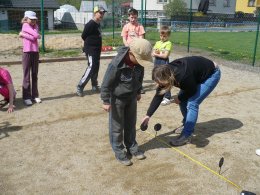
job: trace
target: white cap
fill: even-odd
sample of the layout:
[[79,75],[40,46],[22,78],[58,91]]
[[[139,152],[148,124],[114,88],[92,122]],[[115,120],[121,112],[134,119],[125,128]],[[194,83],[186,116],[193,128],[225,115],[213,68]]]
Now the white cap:
[[36,14],[35,12],[31,11],[25,11],[24,16],[24,17],[28,17],[30,19],[37,19]]

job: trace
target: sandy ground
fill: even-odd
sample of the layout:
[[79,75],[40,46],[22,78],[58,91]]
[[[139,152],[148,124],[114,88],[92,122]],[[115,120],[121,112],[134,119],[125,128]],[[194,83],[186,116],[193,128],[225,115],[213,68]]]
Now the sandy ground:
[[[171,148],[167,143],[174,135],[171,130],[179,126],[182,118],[178,108],[175,104],[159,108],[151,120],[149,128],[146,132],[137,131],[137,139],[141,149],[145,151],[147,159],[142,161],[133,159],[133,166],[125,167],[118,163],[115,159],[108,140],[108,114],[101,109],[102,104],[98,94],[91,93],[89,83],[84,90],[85,96],[81,98],[75,95],[75,88],[86,67],[86,61],[47,63],[40,64],[39,79],[39,91],[43,102],[29,107],[24,106],[21,99],[22,87],[22,65],[3,66],[11,72],[17,93],[16,110],[13,114],[6,114],[6,107],[0,111],[0,157],[0,194],[123,194],[186,194],[193,195],[221,194],[234,195],[239,194],[242,189],[260,194],[260,157],[255,155],[255,149],[260,148],[260,75],[258,71],[247,70],[230,62],[226,62],[216,59],[221,64],[222,78],[214,92],[202,103],[194,137],[191,144],[176,148]],[[153,85],[150,74],[152,67],[147,67],[144,82],[146,92],[138,104],[138,126],[148,107],[154,93]],[[110,60],[101,60],[101,67],[99,79],[101,83],[106,68]],[[2,48],[0,57],[2,61],[13,59],[19,59],[20,56],[7,57],[8,53]],[[154,138],[153,124],[162,123],[162,129]],[[218,175],[218,164],[221,157],[225,159],[220,175]],[[6,45],[12,52],[14,46]],[[4,37],[1,42],[6,41],[8,37]],[[182,56],[175,54],[172,58]],[[176,88],[171,92],[176,93]],[[233,67],[227,66],[233,64]]]

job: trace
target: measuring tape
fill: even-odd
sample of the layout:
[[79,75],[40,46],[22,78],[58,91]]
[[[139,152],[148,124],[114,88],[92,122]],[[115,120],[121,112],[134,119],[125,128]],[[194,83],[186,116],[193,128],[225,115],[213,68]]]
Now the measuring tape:
[[242,190],[242,188],[238,185],[231,181],[225,177],[221,175],[217,172],[208,167],[204,164],[197,160],[196,160],[183,152],[175,147],[173,147],[167,143],[167,142],[153,134],[150,133],[146,131],[144,132],[148,134],[152,137],[155,137],[158,141],[166,145],[173,150],[184,156],[190,160],[194,162],[200,166],[204,168],[212,173],[216,175],[223,180],[235,187],[240,193]]

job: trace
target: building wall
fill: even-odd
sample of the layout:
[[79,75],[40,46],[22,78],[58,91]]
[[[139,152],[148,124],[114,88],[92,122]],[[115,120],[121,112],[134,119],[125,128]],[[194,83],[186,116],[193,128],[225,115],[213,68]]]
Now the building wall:
[[[230,6],[226,7],[224,5],[224,1],[226,0],[216,0],[216,5],[214,6],[209,6],[209,10],[208,13],[227,14],[235,14],[236,2],[235,0],[230,0]],[[167,4],[165,3],[158,3],[158,0],[146,0],[146,8],[147,12],[155,16],[157,12],[164,12],[163,10],[163,6]],[[199,7],[200,0],[193,0],[192,3],[192,11],[195,12],[198,10],[198,5]],[[141,10],[141,0],[133,0],[133,7],[138,10]],[[182,0],[187,4],[187,7],[189,10],[190,6],[190,0]],[[143,0],[143,11],[145,8],[145,0]],[[240,0],[243,1],[248,1],[246,0]],[[161,16],[159,15],[157,14],[157,16]]]
[[248,0],[237,0],[236,5],[236,11],[241,11],[245,13],[254,13],[254,12],[256,9],[256,7],[249,7],[248,4]]

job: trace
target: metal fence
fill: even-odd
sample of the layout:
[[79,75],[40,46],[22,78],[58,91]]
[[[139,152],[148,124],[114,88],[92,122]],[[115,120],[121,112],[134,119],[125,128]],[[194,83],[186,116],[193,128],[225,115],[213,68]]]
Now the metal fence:
[[[170,3],[162,3],[155,5],[160,1],[154,0],[149,1],[143,0],[137,1],[133,0],[133,7],[139,11],[139,22],[142,23],[146,31],[146,38],[153,43],[159,39],[159,35],[158,30],[161,25],[167,25],[171,27],[172,33],[170,39],[175,46],[174,52],[181,48],[186,48],[187,52],[195,51],[202,55],[204,51],[210,52],[214,55],[230,60],[235,61],[254,66],[260,66],[260,47],[258,42],[260,17],[258,6],[250,1],[246,5],[251,9],[239,10],[238,4],[246,1],[230,1],[226,0],[220,1],[208,0],[209,4],[207,10],[201,10],[201,0],[171,0]],[[20,21],[25,10],[32,10],[36,12],[39,19],[38,21],[43,38],[41,42],[41,49],[45,51],[48,50],[67,50],[80,49],[82,46],[82,41],[80,35],[84,26],[93,16],[92,10],[95,5],[99,4],[99,1],[92,1],[84,7],[79,6],[79,0],[70,0],[71,5],[66,7],[61,7],[51,8],[47,6],[45,1],[41,0],[38,7],[18,8],[13,8],[9,6],[0,6],[0,35],[8,33],[18,34],[21,28]],[[108,45],[117,46],[123,43],[120,34],[123,26],[126,22],[128,17],[127,12],[130,5],[113,1],[104,5],[108,12],[101,24],[103,33],[103,44]],[[178,12],[174,8],[178,2],[185,6],[182,12]],[[4,45],[9,43],[5,43],[1,45],[1,51],[5,50]],[[167,7],[172,7],[172,12],[167,11]],[[76,6],[72,10],[70,6]]]

